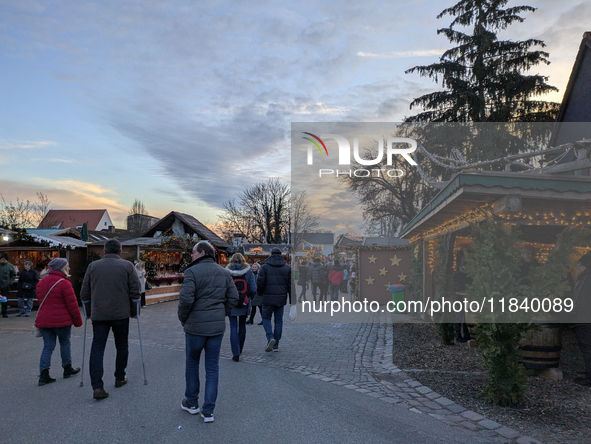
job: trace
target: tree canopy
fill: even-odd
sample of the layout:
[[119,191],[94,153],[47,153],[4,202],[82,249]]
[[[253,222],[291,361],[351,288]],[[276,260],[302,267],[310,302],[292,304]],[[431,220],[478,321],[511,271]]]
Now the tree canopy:
[[406,73],[416,73],[440,83],[445,89],[427,94],[414,99],[410,108],[421,107],[423,112],[407,118],[406,121],[421,122],[479,122],[554,121],[560,104],[540,100],[539,97],[557,89],[547,83],[548,77],[537,74],[525,74],[539,64],[549,64],[548,53],[540,49],[545,47],[544,41],[532,39],[519,41],[499,40],[497,34],[515,22],[521,23],[525,19],[519,14],[537,10],[530,6],[517,6],[503,9],[509,0],[461,0],[453,6],[442,11],[436,18],[441,18],[448,15],[454,18],[448,27],[439,29],[437,33],[442,34],[455,46],[445,51],[438,63],[410,68]]

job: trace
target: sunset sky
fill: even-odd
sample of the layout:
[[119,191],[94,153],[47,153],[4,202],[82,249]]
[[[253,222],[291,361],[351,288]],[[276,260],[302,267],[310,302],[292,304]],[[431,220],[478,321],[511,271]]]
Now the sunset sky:
[[[439,88],[434,82],[403,72],[414,65],[433,63],[450,44],[435,31],[449,24],[449,16],[436,20],[436,15],[455,1],[379,1],[299,2],[253,1],[249,2],[128,0],[93,2],[83,1],[3,0],[0,9],[0,191],[6,200],[34,198],[37,190],[49,195],[52,208],[106,208],[119,228],[135,198],[141,199],[152,216],[162,216],[172,210],[190,213],[205,223],[215,223],[223,202],[234,197],[244,187],[272,176],[290,180],[290,122],[396,122],[413,113],[408,107],[411,99]],[[537,38],[545,40],[552,64],[538,68],[560,92],[546,98],[560,102],[584,31],[590,30],[591,2],[538,0],[524,3],[539,9],[526,15],[526,23],[514,25],[500,36],[514,39]],[[324,228],[344,231],[335,225]]]

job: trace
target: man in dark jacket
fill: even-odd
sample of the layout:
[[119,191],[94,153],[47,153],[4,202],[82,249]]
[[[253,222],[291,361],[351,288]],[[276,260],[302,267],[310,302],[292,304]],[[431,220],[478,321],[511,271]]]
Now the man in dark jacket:
[[[278,347],[282,334],[284,307],[287,303],[287,295],[289,294],[291,304],[291,267],[287,264],[282,256],[280,248],[272,248],[271,255],[265,262],[259,272],[257,280],[257,291],[262,297],[263,310],[262,313],[263,323],[268,343],[265,352],[278,351]],[[275,331],[273,332],[271,321],[271,316],[274,316]]]
[[323,277],[323,269],[320,258],[315,258],[309,269],[309,277],[312,284],[312,293],[313,301],[316,302],[316,298],[317,290],[321,288],[322,281]]
[[299,298],[299,302],[303,301],[302,300],[306,301],[307,300],[305,296],[306,296],[307,282],[309,278],[308,275],[308,270],[307,261],[303,261],[300,267],[299,268],[299,272],[298,285],[302,286],[301,294],[300,294]]
[[105,348],[109,333],[112,328],[117,354],[116,353],[115,388],[123,387],[127,382],[125,370],[127,366],[128,355],[129,318],[137,316],[137,305],[135,301],[141,298],[139,281],[134,267],[132,263],[120,257],[121,245],[117,239],[110,239],[105,243],[104,250],[105,254],[103,258],[90,264],[84,278],[81,291],[81,298],[83,302],[88,301],[86,307],[90,306],[90,316],[93,326],[93,340],[90,355],[89,368],[94,399],[100,400],[110,396],[105,390],[102,378],[104,372],[103,367],[103,360]]
[[[8,263],[8,256],[5,252],[0,258],[0,295],[8,297],[10,288],[16,276],[16,272],[12,264]],[[4,301],[1,305],[1,314],[3,318],[7,318],[8,303]]]
[[185,271],[183,285],[179,296],[178,317],[184,328],[186,339],[186,385],[185,398],[181,403],[181,408],[192,414],[200,413],[198,405],[199,389],[199,366],[201,351],[205,350],[205,363],[206,379],[204,391],[204,400],[200,414],[206,423],[214,421],[213,413],[217,399],[220,349],[226,324],[225,317],[230,315],[232,308],[238,303],[238,294],[231,275],[228,271],[215,263],[215,250],[208,242],[202,241],[193,248],[192,257],[193,261]]

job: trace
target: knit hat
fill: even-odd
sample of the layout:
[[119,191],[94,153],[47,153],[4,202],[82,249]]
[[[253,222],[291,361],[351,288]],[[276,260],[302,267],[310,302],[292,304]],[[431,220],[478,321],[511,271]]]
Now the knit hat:
[[68,262],[66,259],[62,258],[56,258],[52,260],[51,260],[48,265],[54,271],[60,271],[66,266]]
[[4,259],[8,261],[8,255],[9,254],[5,253],[1,256],[0,257],[2,259]]
[[276,247],[271,250],[271,254],[282,254],[281,250],[278,248]]
[[581,265],[587,268],[590,268],[591,266],[591,252],[587,252],[586,254],[581,257],[578,261]]

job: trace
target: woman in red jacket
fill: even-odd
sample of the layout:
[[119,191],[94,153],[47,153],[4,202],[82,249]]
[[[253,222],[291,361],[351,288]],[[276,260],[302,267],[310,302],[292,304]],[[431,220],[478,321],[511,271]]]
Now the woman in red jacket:
[[37,286],[37,295],[40,306],[35,323],[36,327],[42,329],[44,345],[40,360],[40,366],[39,387],[57,380],[50,377],[49,372],[51,357],[56,345],[56,338],[59,339],[63,373],[63,377],[67,378],[79,372],[80,368],[72,368],[70,335],[72,325],[80,327],[83,323],[74,290],[68,278],[69,267],[66,259],[56,258],[49,263],[50,272]]

